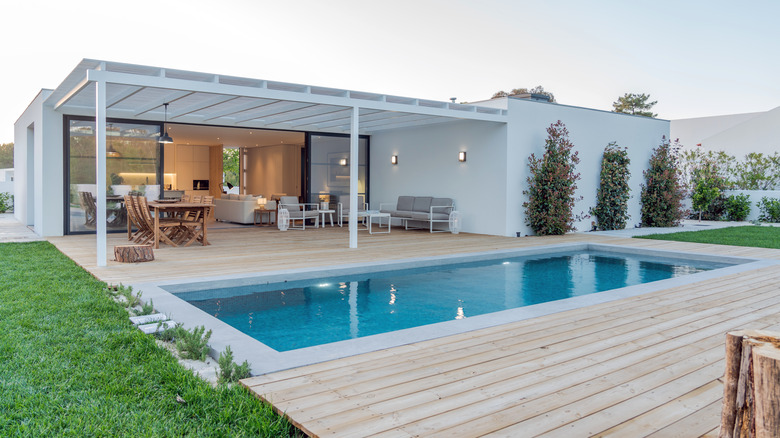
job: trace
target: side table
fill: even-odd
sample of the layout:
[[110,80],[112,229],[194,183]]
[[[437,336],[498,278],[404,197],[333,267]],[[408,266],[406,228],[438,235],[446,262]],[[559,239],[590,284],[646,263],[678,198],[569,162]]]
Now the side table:
[[318,210],[321,216],[320,224],[321,223],[323,228],[325,228],[325,215],[329,215],[331,227],[335,226],[334,225],[333,218],[333,214],[336,210],[327,209],[325,210]]
[[[254,225],[259,226],[270,226],[274,224],[277,211],[277,209],[256,208],[254,211]],[[266,224],[264,220],[264,216],[266,213],[268,216],[268,223]],[[258,224],[258,216],[261,218]]]

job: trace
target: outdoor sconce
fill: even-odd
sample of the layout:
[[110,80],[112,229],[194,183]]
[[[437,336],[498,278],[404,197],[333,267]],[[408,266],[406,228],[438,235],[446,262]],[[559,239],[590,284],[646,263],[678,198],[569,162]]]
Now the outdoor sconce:
[[398,156],[396,155],[392,155],[391,158],[391,164],[396,165],[398,164]]
[[460,151],[458,157],[459,162],[465,162],[466,160],[466,152],[464,151]]
[[341,160],[340,158],[339,164],[342,166],[347,166],[348,163],[346,158],[342,158]]

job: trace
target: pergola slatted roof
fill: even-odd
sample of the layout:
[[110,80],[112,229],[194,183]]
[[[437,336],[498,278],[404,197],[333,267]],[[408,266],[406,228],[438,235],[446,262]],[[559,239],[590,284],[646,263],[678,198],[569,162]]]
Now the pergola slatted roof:
[[172,122],[255,128],[264,128],[346,133],[350,131],[351,108],[359,107],[360,134],[369,134],[385,130],[442,123],[465,119],[506,123],[506,110],[463,104],[281,82],[84,59],[49,97],[45,103],[63,112],[83,113],[95,111],[95,87],[90,83],[100,79],[106,82],[106,117],[115,118],[160,121],[165,117],[163,103],[169,102],[168,120]]

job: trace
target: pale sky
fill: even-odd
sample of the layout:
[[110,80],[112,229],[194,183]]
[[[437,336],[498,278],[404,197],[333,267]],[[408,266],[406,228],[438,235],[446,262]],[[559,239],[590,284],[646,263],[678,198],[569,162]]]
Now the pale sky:
[[660,118],[673,119],[770,110],[780,105],[780,1],[692,1],[556,0],[534,1],[486,0],[197,0],[69,1],[3,0],[0,4],[0,38],[4,60],[0,75],[0,143],[13,141],[13,124],[41,88],[56,88],[82,58],[89,58],[446,101],[455,96],[459,102],[489,99],[495,91],[540,85],[555,94],[558,103],[607,110],[624,93],[649,93]]

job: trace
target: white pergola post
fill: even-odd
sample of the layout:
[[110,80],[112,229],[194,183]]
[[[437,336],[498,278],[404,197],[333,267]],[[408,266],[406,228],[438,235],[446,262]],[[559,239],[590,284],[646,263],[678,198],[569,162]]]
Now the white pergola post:
[[355,106],[352,109],[350,136],[350,160],[349,164],[350,182],[350,195],[349,204],[350,208],[349,219],[349,248],[358,248],[358,220],[357,216],[358,206],[358,188],[359,134],[359,107]]
[[101,80],[95,83],[96,109],[96,210],[96,262],[97,266],[102,267],[107,266],[107,238],[106,205],[106,88],[106,82]]

